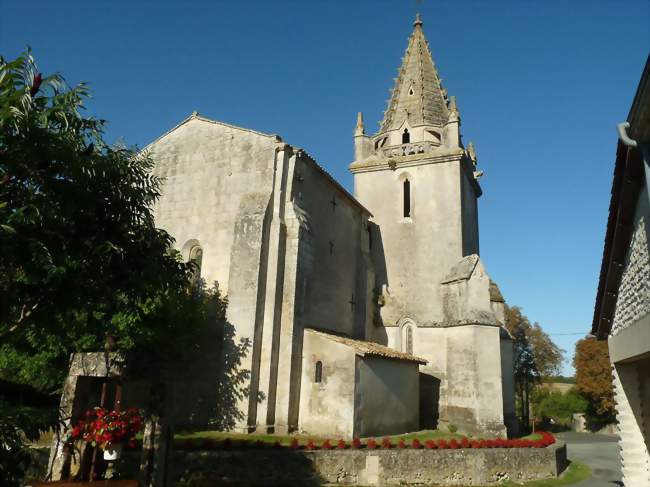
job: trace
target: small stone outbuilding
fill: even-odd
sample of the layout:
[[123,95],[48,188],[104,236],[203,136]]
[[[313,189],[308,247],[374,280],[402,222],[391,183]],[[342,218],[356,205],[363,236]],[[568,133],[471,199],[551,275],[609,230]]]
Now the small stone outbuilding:
[[311,433],[334,438],[357,438],[415,431],[419,429],[419,366],[426,364],[426,360],[378,344],[313,329],[305,329],[303,346],[302,384],[300,400],[300,430],[305,433]]

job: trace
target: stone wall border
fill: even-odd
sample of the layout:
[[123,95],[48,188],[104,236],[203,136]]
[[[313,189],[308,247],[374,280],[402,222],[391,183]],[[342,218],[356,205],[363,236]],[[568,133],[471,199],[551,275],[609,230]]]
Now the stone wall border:
[[170,473],[173,484],[207,479],[216,484],[220,482],[230,485],[314,485],[329,484],[366,486],[375,485],[425,485],[429,484],[452,485],[496,485],[507,480],[521,482],[552,478],[561,474],[567,466],[566,445],[559,442],[545,448],[497,448],[445,450],[401,449],[293,450],[289,449],[190,451],[175,451],[172,455]]

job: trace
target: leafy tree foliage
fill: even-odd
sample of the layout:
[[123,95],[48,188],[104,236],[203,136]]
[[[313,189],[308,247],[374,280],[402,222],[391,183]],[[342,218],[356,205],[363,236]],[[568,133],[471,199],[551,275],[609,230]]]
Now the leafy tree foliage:
[[559,391],[552,391],[545,387],[539,387],[534,394],[533,403],[533,410],[536,417],[541,419],[542,423],[552,418],[558,425],[569,426],[575,413],[585,413],[587,406],[587,401],[573,388],[563,393]]
[[531,324],[528,318],[522,313],[521,308],[506,306],[505,315],[505,326],[514,338],[514,367],[515,383],[520,420],[525,426],[530,422],[529,413],[532,394],[536,385],[541,381],[542,377],[553,375],[558,373],[562,362],[563,352],[550,338],[537,323]]
[[613,396],[613,389],[611,367],[608,350],[608,345],[606,341],[598,340],[594,337],[587,337],[577,342],[573,362],[576,372],[576,389],[589,401],[586,412],[589,420],[593,423],[608,423],[613,421],[615,416],[615,404]]
[[169,252],[173,240],[167,233],[155,227],[152,206],[159,195],[160,181],[150,173],[153,162],[147,155],[122,147],[111,147],[103,141],[104,121],[81,115],[89,93],[86,86],[68,87],[60,76],[41,76],[29,51],[14,61],[0,63],[0,247],[3,251],[0,255],[0,366],[1,374],[52,391],[60,386],[70,352],[101,349],[106,335],[117,335],[122,349],[160,350],[191,332],[195,311],[186,289],[192,269]]

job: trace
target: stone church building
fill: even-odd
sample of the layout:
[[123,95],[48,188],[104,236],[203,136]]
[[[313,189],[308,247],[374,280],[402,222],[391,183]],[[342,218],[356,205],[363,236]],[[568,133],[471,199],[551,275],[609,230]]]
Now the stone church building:
[[155,209],[157,225],[171,233],[184,259],[199,262],[201,276],[208,284],[216,280],[228,297],[228,318],[238,337],[250,339],[252,346],[239,365],[249,373],[244,394],[236,405],[241,415],[237,430],[281,433],[295,431],[337,438],[376,436],[454,424],[462,431],[504,434],[515,425],[511,337],[504,328],[504,300],[479,257],[477,200],[482,194],[474,149],[461,141],[459,109],[442,85],[418,16],[379,132],[367,135],[360,113],[354,131],[354,158],[349,167],[355,178],[353,196],[303,149],[285,142],[281,137],[212,120],[195,113],[146,147],[156,162],[155,173],[164,179],[162,195]]

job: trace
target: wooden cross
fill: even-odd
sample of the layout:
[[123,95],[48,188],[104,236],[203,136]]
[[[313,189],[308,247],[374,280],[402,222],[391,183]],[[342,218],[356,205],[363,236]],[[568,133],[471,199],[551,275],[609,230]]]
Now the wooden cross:
[[352,294],[351,299],[348,303],[350,304],[351,309],[352,313],[354,311],[354,307],[356,303],[354,299],[354,294]]
[[335,211],[335,208],[337,204],[335,199],[333,195],[332,197],[332,201],[331,199],[330,203],[332,206],[333,211]]

